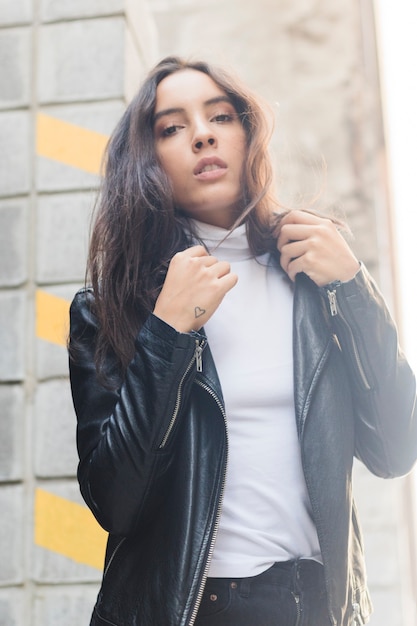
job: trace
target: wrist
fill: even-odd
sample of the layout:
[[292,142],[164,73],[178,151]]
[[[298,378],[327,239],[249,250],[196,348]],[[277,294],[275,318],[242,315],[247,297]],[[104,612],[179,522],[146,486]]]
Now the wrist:
[[195,329],[189,324],[180,319],[178,316],[173,315],[171,311],[166,312],[162,310],[161,311],[156,305],[153,311],[153,315],[161,320],[166,324],[172,327],[176,331],[180,333],[188,333]]
[[359,261],[355,260],[355,263],[353,263],[351,268],[347,269],[339,279],[341,283],[345,283],[349,282],[355,278],[358,273],[361,269],[361,265]]

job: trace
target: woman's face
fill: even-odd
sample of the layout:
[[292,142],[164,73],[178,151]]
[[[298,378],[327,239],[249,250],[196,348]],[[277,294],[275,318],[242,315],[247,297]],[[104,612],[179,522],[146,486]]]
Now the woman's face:
[[201,221],[225,228],[230,228],[242,209],[242,173],[246,152],[246,134],[234,107],[227,95],[209,76],[196,70],[184,69],[168,76],[161,81],[157,88],[154,129],[156,152],[162,166],[172,183],[175,205],[188,215]]

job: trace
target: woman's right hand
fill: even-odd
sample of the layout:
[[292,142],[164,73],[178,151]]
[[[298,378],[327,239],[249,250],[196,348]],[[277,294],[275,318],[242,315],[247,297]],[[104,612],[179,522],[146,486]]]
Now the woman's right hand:
[[157,299],[153,313],[178,331],[185,333],[194,330],[198,331],[210,318],[217,309],[226,293],[237,284],[237,275],[230,271],[230,264],[224,261],[219,261],[208,253],[203,246],[197,245],[175,254],[170,263],[163,287]]

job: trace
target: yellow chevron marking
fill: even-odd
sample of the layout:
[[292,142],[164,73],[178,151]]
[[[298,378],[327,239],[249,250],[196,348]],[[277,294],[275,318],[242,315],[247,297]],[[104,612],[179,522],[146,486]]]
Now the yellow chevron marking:
[[37,114],[37,154],[39,155],[94,174],[99,174],[100,172],[103,153],[108,140],[107,136],[58,119],[42,113]]
[[36,333],[37,337],[58,345],[65,346],[67,338],[69,321],[69,309],[70,303],[64,299],[53,295],[42,290],[37,290],[36,295]]
[[69,558],[78,563],[85,564],[100,570],[103,570],[104,557],[107,534],[99,525],[87,507],[55,495],[42,489],[38,488],[35,494],[35,544]]

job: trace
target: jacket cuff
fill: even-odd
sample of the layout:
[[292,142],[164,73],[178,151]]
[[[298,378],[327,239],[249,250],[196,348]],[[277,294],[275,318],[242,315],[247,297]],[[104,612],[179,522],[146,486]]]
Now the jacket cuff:
[[347,297],[353,296],[363,291],[372,292],[374,291],[375,286],[372,278],[363,262],[360,262],[360,267],[358,271],[355,275],[351,280],[345,282],[341,282],[339,285],[342,290],[344,295]]
[[141,342],[141,337],[151,334],[156,340],[156,345],[161,347],[161,349],[166,350],[167,348],[171,350],[175,348],[186,349],[190,348],[192,345],[194,348],[196,339],[205,339],[204,334],[194,331],[190,333],[183,333],[179,332],[174,328],[158,317],[151,313],[141,328],[137,337],[136,342]]

